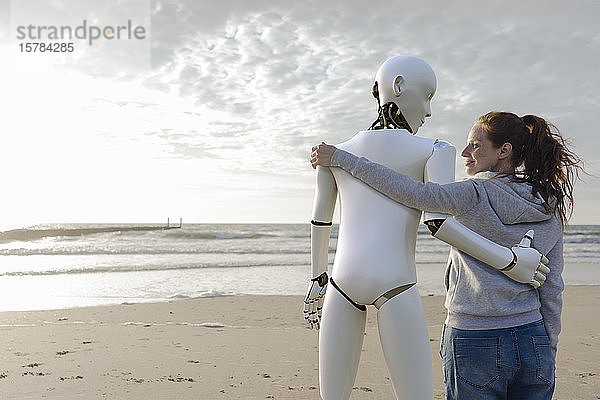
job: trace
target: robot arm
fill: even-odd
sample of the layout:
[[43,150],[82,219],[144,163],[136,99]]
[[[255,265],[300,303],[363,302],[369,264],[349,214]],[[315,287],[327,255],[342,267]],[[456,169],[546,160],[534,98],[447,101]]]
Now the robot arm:
[[333,175],[328,167],[317,166],[316,184],[311,224],[311,263],[312,277],[304,302],[304,315],[309,328],[319,328],[319,325],[324,298],[326,292],[328,280],[327,272],[328,259],[329,239],[337,194],[337,187]]
[[337,186],[332,173],[328,167],[317,166],[316,175],[316,184],[313,207],[311,225],[311,257],[312,275],[315,277],[326,271],[328,262],[328,247],[333,215],[337,196]]
[[[456,151],[453,145],[446,141],[436,140],[432,154],[426,164],[424,172],[424,182],[434,182],[442,184],[455,182],[455,165]],[[448,218],[452,218],[450,214],[430,212],[423,212],[423,222],[429,226],[429,221],[440,220],[442,221]]]
[[[527,283],[538,288],[546,279],[546,274],[550,271],[544,264],[548,263],[547,259],[536,250],[530,247],[533,236],[533,231],[528,231],[520,243],[510,248],[499,245],[487,239],[472,231],[455,220],[451,215],[425,212],[423,216],[424,223],[428,226],[433,236],[501,271],[516,282]],[[450,144],[443,141],[436,141],[433,152],[426,165],[424,180],[440,183],[454,182],[454,170],[455,148]]]
[[437,220],[429,221],[439,226],[435,232],[432,230],[432,235],[437,238],[476,258],[481,261],[499,270],[515,281],[529,284],[537,288],[546,281],[546,274],[551,271],[545,265],[549,260],[535,249],[530,247],[533,239],[534,230],[530,230],[526,233],[520,243],[510,248],[503,247],[481,236],[462,225],[453,218],[450,217],[443,221]]

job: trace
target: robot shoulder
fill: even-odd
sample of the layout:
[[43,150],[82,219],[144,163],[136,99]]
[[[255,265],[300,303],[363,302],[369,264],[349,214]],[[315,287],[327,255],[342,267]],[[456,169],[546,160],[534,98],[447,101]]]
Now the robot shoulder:
[[441,150],[450,148],[455,149],[455,148],[450,142],[443,140],[439,139],[435,139],[434,143],[433,144],[433,151]]
[[455,169],[456,149],[451,143],[441,140],[435,140],[431,154],[426,162],[425,167],[424,181],[426,182],[449,183],[454,181],[455,177]]

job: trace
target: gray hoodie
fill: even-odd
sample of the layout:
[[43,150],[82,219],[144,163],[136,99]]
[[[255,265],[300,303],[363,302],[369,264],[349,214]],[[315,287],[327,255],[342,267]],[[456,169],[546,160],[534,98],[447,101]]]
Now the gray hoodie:
[[559,218],[545,210],[542,199],[532,195],[531,186],[524,183],[511,182],[509,178],[490,172],[477,174],[473,179],[443,185],[415,181],[401,173],[338,149],[333,155],[332,166],[339,167],[386,196],[407,206],[421,210],[452,214],[456,220],[477,233],[503,246],[510,247],[519,242],[527,230],[535,229],[532,246],[548,258],[550,271],[544,284],[538,289],[512,280],[499,271],[456,249],[451,249],[445,276],[447,292],[445,306],[448,311],[447,324],[458,329],[482,330],[513,327],[543,319],[552,349],[555,355],[561,326],[562,294],[564,286],[561,275],[563,268],[563,249],[562,226]]

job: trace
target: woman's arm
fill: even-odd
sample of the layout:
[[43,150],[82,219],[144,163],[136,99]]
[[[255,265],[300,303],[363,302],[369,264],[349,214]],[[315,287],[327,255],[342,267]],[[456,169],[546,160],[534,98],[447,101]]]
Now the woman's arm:
[[[426,183],[415,181],[406,175],[378,164],[326,144],[313,147],[311,162],[314,168],[318,165],[328,165],[340,167],[376,190],[396,201],[410,207],[427,211],[446,213],[458,216],[474,207],[480,200],[478,186],[475,181],[454,182],[442,185],[431,182]],[[549,261],[535,249],[530,247],[533,231],[527,232],[520,243],[510,248],[499,245],[465,227],[451,218],[444,218],[432,233],[437,238],[495,268],[500,270],[513,280],[523,283],[527,283],[535,287],[542,285],[549,271],[545,264]]]
[[456,216],[461,214],[470,209],[478,203],[480,199],[477,189],[473,181],[456,182],[442,185],[431,182],[425,183],[416,181],[404,174],[339,149],[335,149],[331,161],[331,166],[340,167],[355,177],[388,197],[409,207],[427,211],[446,213]]

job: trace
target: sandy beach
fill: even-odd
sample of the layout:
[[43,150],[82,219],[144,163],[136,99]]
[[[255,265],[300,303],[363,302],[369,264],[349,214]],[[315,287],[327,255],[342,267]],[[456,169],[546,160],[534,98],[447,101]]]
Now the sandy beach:
[[[317,363],[317,332],[305,328],[300,311],[302,298],[297,296],[242,296],[182,300],[165,303],[130,304],[49,311],[0,312],[0,328],[3,344],[0,356],[0,398],[5,399],[310,399],[319,399]],[[555,399],[600,399],[600,319],[597,314],[600,307],[600,288],[596,286],[568,286],[564,295],[563,331],[560,338]],[[393,392],[379,344],[374,309],[370,309],[361,363],[351,399],[394,399]],[[438,352],[441,327],[445,314],[442,297],[428,296],[423,298],[429,327],[436,399],[444,398],[443,383]]]

